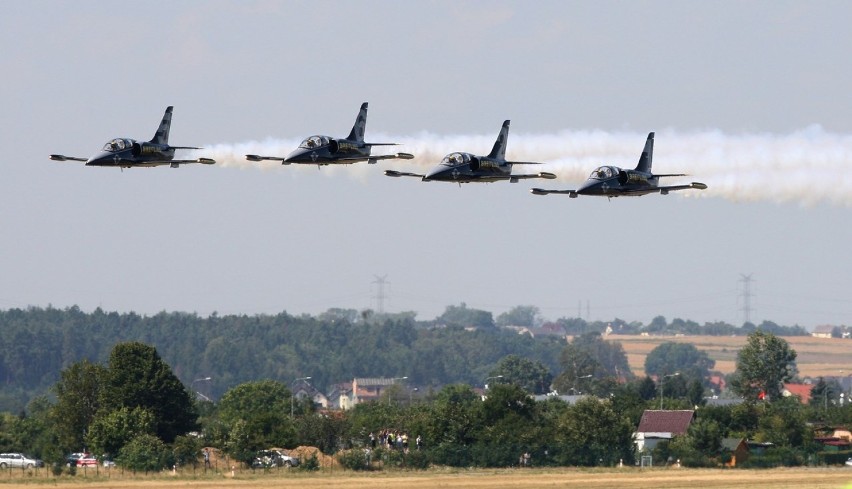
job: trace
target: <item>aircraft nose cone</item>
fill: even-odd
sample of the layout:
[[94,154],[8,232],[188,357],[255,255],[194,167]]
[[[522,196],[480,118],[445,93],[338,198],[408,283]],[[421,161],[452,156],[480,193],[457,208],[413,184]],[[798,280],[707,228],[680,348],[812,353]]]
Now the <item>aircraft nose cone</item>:
[[434,168],[427,173],[423,178],[423,181],[440,180],[446,180],[446,174],[447,170],[440,168]]
[[102,152],[91,157],[86,161],[85,166],[103,166],[112,164],[115,156],[112,153]]
[[577,194],[584,195],[604,195],[606,192],[604,186],[607,182],[592,181],[588,181],[577,189]]
[[300,148],[295,150],[288,154],[284,161],[286,163],[296,163],[310,160],[307,156],[309,151],[305,149]]

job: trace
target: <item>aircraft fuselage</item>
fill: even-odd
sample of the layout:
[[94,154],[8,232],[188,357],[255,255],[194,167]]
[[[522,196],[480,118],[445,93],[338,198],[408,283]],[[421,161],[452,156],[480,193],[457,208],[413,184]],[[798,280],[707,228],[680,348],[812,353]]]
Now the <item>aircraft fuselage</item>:
[[[157,162],[160,166],[164,160],[172,160],[176,150],[167,144],[159,144],[148,142],[141,142],[127,138],[117,138],[108,142],[99,153],[89,158],[84,165],[88,166],[119,167],[148,166],[148,162]],[[152,164],[149,166],[158,166]]]
[[325,165],[339,163],[354,163],[354,160],[348,161],[350,159],[359,158],[363,161],[369,159],[371,152],[371,146],[365,143],[346,139],[337,139],[326,136],[311,136],[303,141],[297,149],[293,151],[283,160],[282,164],[306,164]]
[[506,180],[507,175],[511,174],[511,166],[500,160],[466,153],[456,152],[445,156],[441,163],[435,167],[422,178],[423,181],[444,181],[460,183],[479,182],[490,182]]
[[576,195],[616,197],[621,196],[639,196],[659,192],[659,177],[647,172],[629,169],[624,169],[612,166],[602,166],[593,171],[589,178],[576,191]]

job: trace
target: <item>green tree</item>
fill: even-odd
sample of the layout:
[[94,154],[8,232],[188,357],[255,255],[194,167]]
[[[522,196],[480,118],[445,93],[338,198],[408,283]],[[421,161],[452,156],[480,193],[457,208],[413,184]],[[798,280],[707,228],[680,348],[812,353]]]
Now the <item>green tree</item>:
[[544,394],[550,391],[550,387],[552,382],[552,375],[547,368],[540,362],[536,362],[513,354],[504,357],[490,373],[490,377],[502,376],[502,383],[508,383],[517,385],[532,394]]
[[276,446],[293,446],[295,439],[294,421],[290,418],[291,400],[291,392],[286,386],[279,382],[271,380],[242,383],[224,394],[219,404],[219,417],[225,425],[229,433],[229,440],[233,455],[244,460],[255,450]]
[[53,408],[53,417],[60,445],[68,451],[81,450],[84,446],[85,436],[92,422],[100,407],[101,390],[106,376],[106,369],[102,366],[84,360],[73,364],[60,372],[60,379],[55,385],[53,389],[56,394],[56,403]]
[[833,379],[827,382],[823,377],[819,377],[817,383],[815,383],[811,389],[811,396],[809,402],[810,405],[824,412],[835,405],[838,401],[842,388],[838,382]]
[[196,407],[187,389],[173,373],[171,369],[160,357],[155,348],[138,342],[118,343],[111,352],[103,388],[100,397],[101,404],[109,412],[123,407],[134,408],[139,407],[150,411],[154,418],[156,435],[166,443],[170,443],[179,435],[198,429]]
[[137,436],[145,434],[153,434],[156,422],[153,413],[142,407],[131,408],[124,406],[112,411],[101,410],[91,424],[86,437],[86,443],[90,450],[99,455],[106,454],[114,456],[119,453],[124,446]]
[[199,454],[201,454],[202,444],[201,440],[195,436],[181,436],[176,437],[172,447],[173,456],[176,464],[183,466],[191,465],[195,467],[198,463]]
[[534,327],[539,320],[540,311],[538,307],[534,306],[517,306],[497,316],[496,321],[496,325],[500,327],[511,326]]
[[173,464],[173,459],[164,443],[158,437],[148,434],[140,434],[129,441],[122,449],[117,459],[118,463],[125,468],[136,471],[158,471]]
[[592,398],[583,398],[560,417],[557,432],[557,457],[560,465],[599,466],[597,465],[611,466],[616,464],[621,460],[629,462],[633,459],[634,444],[633,439],[634,426],[630,421],[616,412],[609,401],[603,401]]
[[476,424],[474,409],[481,401],[469,386],[456,384],[444,387],[438,394],[433,405],[433,413],[431,426],[425,435],[431,444],[445,443],[455,445],[467,445],[474,441],[473,431]]
[[555,379],[554,386],[558,391],[565,393],[574,392],[592,392],[602,395],[608,395],[615,386],[621,379],[632,380],[633,376],[628,363],[623,347],[617,342],[606,341],[597,333],[588,333],[573,339],[571,343],[564,348],[561,357],[562,373]]
[[486,311],[468,308],[463,301],[459,306],[447,306],[444,313],[437,318],[438,321],[447,325],[465,327],[470,327],[488,329],[493,329],[495,326],[492,313]]
[[759,428],[754,437],[759,441],[770,442],[779,447],[801,448],[813,440],[813,434],[808,425],[804,410],[799,400],[794,397],[782,397],[768,406],[758,419]]
[[761,395],[770,401],[774,402],[780,400],[784,382],[790,381],[796,374],[796,353],[786,341],[762,330],[756,330],[748,336],[747,344],[738,353],[735,373],[731,381],[731,389],[748,402],[756,402]]
[[704,383],[709,376],[710,371],[715,365],[715,361],[709,358],[706,352],[697,349],[694,345],[687,343],[664,342],[650,351],[645,360],[645,370],[648,375],[657,376],[667,375],[678,372],[688,380],[696,379]]

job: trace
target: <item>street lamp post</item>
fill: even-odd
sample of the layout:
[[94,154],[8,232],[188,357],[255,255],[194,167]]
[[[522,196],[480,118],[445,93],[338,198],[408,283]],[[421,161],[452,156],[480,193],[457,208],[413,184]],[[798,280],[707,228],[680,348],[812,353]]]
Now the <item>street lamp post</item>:
[[[391,378],[392,384],[395,384],[397,380],[406,380],[409,378],[406,376],[402,376],[404,377],[395,378]],[[389,389],[387,393],[388,395],[388,404],[390,407],[391,401],[391,393]]]
[[572,395],[577,395],[577,390],[576,388],[577,380],[582,379],[584,379],[593,377],[593,374],[586,374],[588,375],[578,376],[580,377],[575,377],[571,390],[572,391]]
[[201,397],[205,399],[206,401],[210,401],[210,398],[197,391],[194,390],[193,385],[197,382],[201,382],[208,381],[212,380],[212,377],[208,376],[209,377],[198,378],[193,380],[190,385],[190,390],[194,392],[195,393],[197,397]]
[[675,372],[674,374],[664,375],[660,377],[660,410],[663,410],[663,387],[664,379],[666,378],[680,375],[680,372]]
[[487,377],[484,381],[484,387],[487,391],[488,387],[488,381],[494,379],[501,379],[505,376],[501,375],[499,375],[495,376]]
[[[291,392],[291,418],[294,418],[294,398],[295,396],[293,392]],[[293,384],[300,381],[310,380],[312,378],[311,376],[307,376],[307,377],[298,378],[293,381]]]

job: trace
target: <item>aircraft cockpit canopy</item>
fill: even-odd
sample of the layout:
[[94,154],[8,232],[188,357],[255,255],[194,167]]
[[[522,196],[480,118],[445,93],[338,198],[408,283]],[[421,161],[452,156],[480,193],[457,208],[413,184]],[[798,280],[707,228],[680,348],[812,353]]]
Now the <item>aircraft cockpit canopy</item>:
[[456,152],[447,155],[442,159],[441,164],[447,166],[455,166],[460,165],[467,162],[469,160],[465,154]]
[[329,144],[329,138],[326,136],[321,136],[317,135],[309,137],[302,141],[299,147],[305,149],[315,149]]
[[612,167],[608,166],[601,166],[593,171],[590,175],[588,179],[595,179],[602,180],[611,178],[618,175],[618,170]]
[[105,144],[102,151],[111,152],[116,152],[131,148],[133,143],[130,139],[115,138]]

